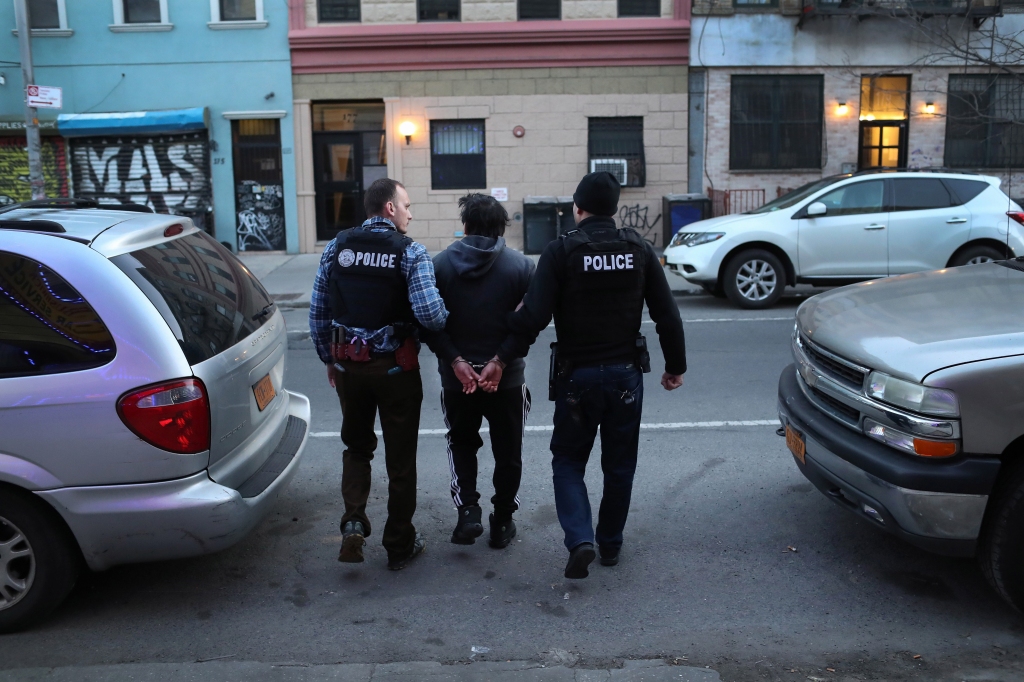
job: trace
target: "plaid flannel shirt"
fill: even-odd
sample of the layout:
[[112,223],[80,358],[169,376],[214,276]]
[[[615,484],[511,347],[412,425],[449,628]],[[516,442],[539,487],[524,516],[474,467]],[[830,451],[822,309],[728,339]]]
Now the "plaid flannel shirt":
[[[334,321],[331,314],[328,285],[330,270],[337,253],[337,242],[333,239],[324,250],[314,282],[309,313],[310,334],[320,359],[325,363],[333,362],[330,347],[333,328],[339,327],[345,330],[346,340],[351,341],[357,337],[365,340],[370,346],[372,352],[382,353],[393,352],[402,344],[390,334],[390,327],[374,330],[346,327]],[[405,250],[400,268],[408,284],[408,294],[415,320],[426,329],[437,331],[444,328],[448,316],[448,312],[436,286],[433,263],[424,246],[413,241]],[[390,220],[380,217],[372,217],[364,222],[360,228],[380,232],[397,229]]]

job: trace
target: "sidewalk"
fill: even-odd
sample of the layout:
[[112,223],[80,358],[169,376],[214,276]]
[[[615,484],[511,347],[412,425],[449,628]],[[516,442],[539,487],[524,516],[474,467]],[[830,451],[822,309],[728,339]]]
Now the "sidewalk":
[[270,663],[213,661],[202,663],[151,663],[31,669],[0,671],[0,681],[25,682],[282,682],[720,682],[718,673],[709,669],[669,665],[660,661],[627,661],[618,669],[577,669],[560,666],[546,667],[542,663],[520,662],[479,662],[444,665],[434,662],[375,664],[306,665],[299,663]]
[[[280,308],[309,308],[313,282],[319,264],[320,254],[268,254],[256,252],[242,252],[237,255],[261,282],[274,299]],[[676,295],[703,293],[701,288],[666,270],[666,275],[670,287]],[[529,256],[536,261],[539,256]]]

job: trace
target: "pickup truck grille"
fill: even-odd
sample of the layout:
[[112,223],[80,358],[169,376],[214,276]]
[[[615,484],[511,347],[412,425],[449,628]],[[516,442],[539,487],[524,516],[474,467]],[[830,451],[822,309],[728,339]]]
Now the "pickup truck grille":
[[842,363],[824,354],[813,345],[802,338],[804,350],[815,365],[824,373],[845,385],[857,390],[862,389],[866,376],[864,372]]
[[817,400],[832,409],[839,416],[845,417],[848,422],[855,426],[859,424],[860,418],[860,412],[856,409],[830,396],[815,388],[811,388],[812,392]]

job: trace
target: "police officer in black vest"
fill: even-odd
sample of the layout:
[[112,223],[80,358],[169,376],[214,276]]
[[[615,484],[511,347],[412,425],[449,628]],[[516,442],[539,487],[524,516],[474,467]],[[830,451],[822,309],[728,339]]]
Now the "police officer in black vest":
[[[554,316],[557,339],[550,396],[555,401],[554,432],[550,443],[556,508],[570,555],[564,574],[566,578],[586,578],[595,555],[595,539],[602,566],[614,566],[618,562],[636,467],[643,395],[642,371],[649,371],[649,358],[640,328],[645,301],[666,358],[661,385],[671,391],[681,386],[686,369],[683,325],[675,302],[654,249],[634,230],[617,228],[614,220],[621,186],[613,174],[599,171],[583,177],[573,197],[576,228],[551,243],[543,252],[521,309],[509,316],[511,332],[531,344]],[[600,426],[604,490],[595,534],[584,476],[586,466]]]
[[424,550],[425,543],[412,524],[416,501],[416,458],[422,391],[415,324],[437,332],[444,327],[448,314],[435,283],[433,264],[425,248],[405,235],[412,217],[408,195],[401,183],[385,178],[373,182],[363,196],[368,219],[359,227],[342,231],[325,249],[314,284],[310,310],[310,333],[322,361],[326,363],[328,379],[339,395],[343,417],[341,437],[345,445],[342,482],[345,513],[341,521],[343,539],[338,561],[363,562],[363,546],[372,529],[366,511],[371,481],[371,462],[378,442],[373,427],[378,410],[385,441],[385,459],[388,476],[388,518],[381,538],[388,555],[388,569],[399,570]]

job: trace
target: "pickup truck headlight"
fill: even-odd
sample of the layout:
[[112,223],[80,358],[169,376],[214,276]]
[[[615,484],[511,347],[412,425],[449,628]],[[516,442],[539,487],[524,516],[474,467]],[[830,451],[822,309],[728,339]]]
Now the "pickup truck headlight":
[[690,247],[712,242],[724,237],[725,233],[706,232],[700,233],[688,233],[681,231],[676,234],[669,246],[685,246]]
[[869,374],[867,392],[869,396],[890,404],[922,414],[945,417],[958,417],[960,413],[956,394],[948,390],[928,387],[896,378],[876,371]]

